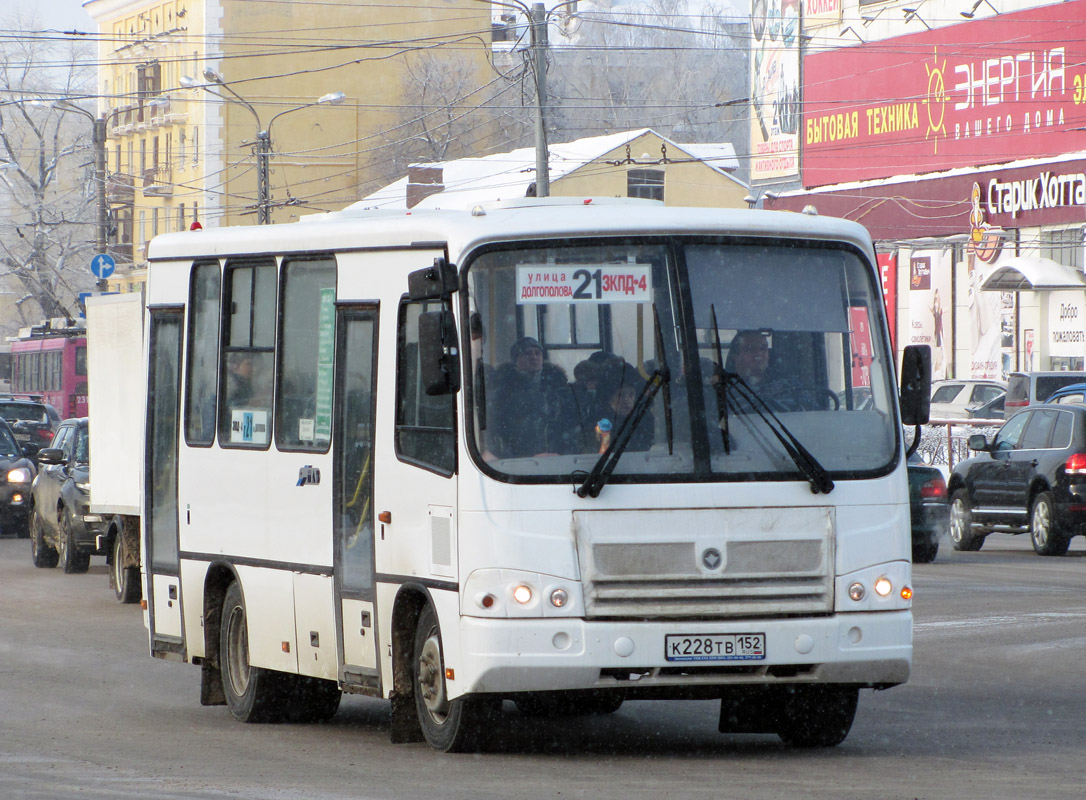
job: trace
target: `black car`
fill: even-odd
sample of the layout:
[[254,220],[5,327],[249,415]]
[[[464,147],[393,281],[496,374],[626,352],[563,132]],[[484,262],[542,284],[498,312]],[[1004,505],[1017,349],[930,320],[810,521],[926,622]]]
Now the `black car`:
[[994,532],[1016,534],[1030,532],[1034,550],[1040,555],[1061,555],[1067,552],[1071,537],[1086,534],[1086,405],[1040,405],[1026,408],[1013,415],[989,442],[982,433],[969,437],[969,448],[980,453],[956,465],[950,478],[951,514],[949,536],[956,550],[979,551],[987,535]]
[[908,459],[907,468],[909,484],[912,543],[912,555],[914,563],[928,563],[934,560],[938,552],[939,540],[948,529],[949,507],[946,481],[938,468],[926,465],[915,453]]
[[28,511],[30,507],[31,485],[36,473],[35,465],[28,454],[35,449],[18,443],[8,423],[0,417],[0,532],[6,535],[13,534],[22,539],[28,535]]
[[60,425],[50,445],[38,452],[39,471],[32,486],[30,520],[32,561],[36,567],[55,567],[59,561],[66,573],[81,573],[88,569],[91,554],[106,554],[98,549],[98,537],[105,532],[106,523],[101,516],[89,514],[89,440],[87,418],[66,420]]
[[0,416],[10,424],[17,440],[21,443],[30,444],[37,448],[48,446],[60,422],[60,416],[54,407],[35,398],[6,395],[0,397]]

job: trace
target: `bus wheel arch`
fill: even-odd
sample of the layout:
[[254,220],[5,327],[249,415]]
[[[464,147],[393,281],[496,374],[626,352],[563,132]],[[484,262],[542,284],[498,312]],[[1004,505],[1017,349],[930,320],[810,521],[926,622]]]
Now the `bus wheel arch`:
[[415,706],[413,683],[413,673],[414,639],[419,617],[423,608],[431,604],[428,593],[422,587],[406,585],[400,587],[394,602],[391,636],[392,654],[392,689],[390,693],[391,709],[390,737],[393,743],[407,743],[424,741]]
[[427,603],[419,613],[414,632],[411,665],[412,692],[418,724],[427,743],[435,749],[445,752],[462,752],[479,750],[484,744],[487,730],[500,709],[501,697],[464,695],[450,700],[447,693],[443,645],[439,622],[433,604]]
[[203,604],[204,632],[204,658],[201,665],[201,705],[225,705],[227,701],[223,687],[219,653],[222,610],[228,586],[237,581],[237,576],[227,564],[217,563],[210,566],[205,577]]
[[221,608],[221,616],[218,622],[219,634],[218,661],[222,686],[228,708],[236,720],[248,723],[264,723],[281,721],[283,714],[284,679],[282,673],[251,665],[247,627],[247,606],[240,581],[232,581],[227,585]]

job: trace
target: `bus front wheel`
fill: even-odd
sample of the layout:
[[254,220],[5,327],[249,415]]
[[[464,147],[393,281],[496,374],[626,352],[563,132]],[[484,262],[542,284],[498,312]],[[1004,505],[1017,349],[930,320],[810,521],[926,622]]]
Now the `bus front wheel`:
[[219,653],[223,687],[229,709],[234,719],[249,723],[273,722],[279,719],[277,675],[274,671],[252,666],[249,661],[249,653],[245,604],[240,585],[235,581],[227,588],[222,607]]
[[441,635],[433,608],[428,605],[423,608],[416,625],[412,663],[412,687],[417,715],[424,738],[435,749],[446,752],[462,752],[478,748],[489,717],[496,714],[499,700],[489,698],[467,697],[449,700],[445,680]]

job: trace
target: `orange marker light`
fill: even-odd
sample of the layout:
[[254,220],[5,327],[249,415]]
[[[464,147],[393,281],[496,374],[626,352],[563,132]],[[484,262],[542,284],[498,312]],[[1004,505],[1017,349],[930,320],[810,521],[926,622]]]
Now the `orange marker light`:
[[906,600],[911,600],[913,596],[913,591],[910,587],[906,586],[902,588],[901,593],[902,598]]
[[455,672],[453,668],[445,668],[445,676],[447,680],[455,680]]

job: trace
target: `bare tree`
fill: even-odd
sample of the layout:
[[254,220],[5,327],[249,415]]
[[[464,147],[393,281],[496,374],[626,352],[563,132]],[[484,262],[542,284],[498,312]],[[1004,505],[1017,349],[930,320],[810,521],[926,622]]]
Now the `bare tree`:
[[93,166],[92,134],[93,100],[82,102],[83,112],[73,113],[78,98],[87,98],[94,78],[89,50],[36,33],[36,19],[17,16],[2,23],[6,29],[27,31],[26,35],[0,42],[0,166],[0,285],[18,296],[13,319],[0,319],[0,328],[12,330],[45,317],[73,317],[78,291],[89,289],[94,282],[88,266],[94,239]]
[[530,105],[525,109],[517,81],[522,74],[504,75],[484,61],[480,53],[455,52],[436,49],[416,53],[405,61],[402,82],[403,105],[398,114],[396,123],[387,134],[386,178],[392,179],[404,175],[409,164],[436,162],[474,156],[505,149],[518,143],[530,132]]
[[683,142],[731,141],[741,147],[747,137],[747,42],[747,19],[708,3],[699,5],[697,14],[690,13],[685,0],[650,0],[639,7],[624,3],[622,12],[586,10],[560,18],[556,36],[551,37],[548,104],[553,110],[547,133],[553,142],[647,127]]

